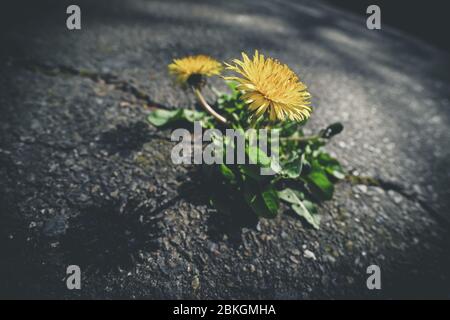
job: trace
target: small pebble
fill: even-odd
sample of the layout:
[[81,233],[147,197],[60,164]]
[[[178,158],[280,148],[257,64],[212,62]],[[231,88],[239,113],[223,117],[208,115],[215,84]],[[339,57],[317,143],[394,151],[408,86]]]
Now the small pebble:
[[195,291],[196,290],[200,287],[200,281],[198,276],[195,276],[192,281],[192,287]]
[[305,258],[316,260],[316,258],[315,254],[311,251],[307,249],[305,251],[304,249],[304,254],[303,254]]

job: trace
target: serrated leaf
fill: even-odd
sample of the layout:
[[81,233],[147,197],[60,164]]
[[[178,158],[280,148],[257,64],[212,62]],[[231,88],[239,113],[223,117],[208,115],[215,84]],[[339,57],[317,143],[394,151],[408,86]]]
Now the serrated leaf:
[[289,188],[286,188],[278,192],[278,194],[280,199],[292,204],[297,204],[304,198],[304,194],[300,192]]
[[301,201],[300,204],[292,204],[292,208],[297,214],[303,218],[311,225],[316,229],[319,229],[320,225],[320,216],[316,215],[313,215]]
[[321,166],[323,167],[327,174],[336,178],[337,179],[343,179],[345,178],[345,174],[338,160],[330,156],[328,153],[324,152],[320,153],[317,159]]
[[278,192],[279,198],[291,204],[292,209],[300,216],[304,218],[307,222],[315,228],[319,230],[320,218],[317,214],[316,216],[317,211],[315,206],[312,202],[305,200],[301,200],[301,199],[297,191],[287,188]]
[[207,115],[203,112],[200,112],[195,110],[183,109],[183,113],[182,115],[187,121],[192,122],[198,121],[204,118]]
[[203,112],[187,109],[166,110],[164,109],[156,109],[151,111],[147,118],[150,123],[158,127],[164,126],[179,120],[185,120],[191,122],[199,121],[205,118],[206,114]]
[[334,191],[334,187],[332,183],[328,178],[326,173],[317,161],[314,161],[312,165],[312,169],[311,173],[307,177],[307,181],[310,188],[312,189],[313,193],[323,200],[330,200],[332,197]]
[[151,111],[147,118],[149,122],[155,126],[160,127],[168,124],[179,119],[183,112],[183,109],[169,110],[160,109],[156,109]]

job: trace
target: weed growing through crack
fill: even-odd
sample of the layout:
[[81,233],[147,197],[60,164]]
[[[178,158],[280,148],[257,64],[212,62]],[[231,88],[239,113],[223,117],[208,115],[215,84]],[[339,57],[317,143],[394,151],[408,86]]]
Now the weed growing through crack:
[[[256,51],[252,59],[243,52],[242,60],[234,59],[231,64],[225,63],[226,70],[234,74],[221,77],[228,82],[231,94],[221,94],[212,107],[201,94],[207,77],[222,74],[223,66],[217,61],[205,55],[176,59],[169,66],[169,70],[185,88],[192,90],[203,110],[183,109],[166,110],[157,108],[149,114],[148,121],[156,127],[167,127],[181,122],[198,123],[205,129],[216,129],[219,134],[211,135],[212,144],[219,145],[214,151],[220,150],[219,161],[211,165],[202,164],[202,183],[212,205],[222,212],[236,212],[237,208],[242,212],[252,212],[260,217],[275,218],[280,210],[280,201],[284,201],[290,205],[291,209],[315,228],[319,229],[320,219],[316,205],[322,201],[331,199],[334,191],[334,183],[346,176],[338,161],[321,148],[334,136],[343,130],[342,123],[335,123],[311,136],[304,136],[303,129],[313,110],[310,104],[310,95],[306,86],[289,67],[274,59],[265,57]],[[239,150],[237,142],[221,135],[230,129],[243,135],[250,129],[255,129],[258,133],[264,130],[277,134],[275,154],[268,155],[267,148],[245,142],[244,150],[246,159],[250,159],[249,163],[233,163],[226,160],[231,152],[234,156]],[[260,174],[268,170],[273,174]],[[272,146],[274,141],[266,142]]]

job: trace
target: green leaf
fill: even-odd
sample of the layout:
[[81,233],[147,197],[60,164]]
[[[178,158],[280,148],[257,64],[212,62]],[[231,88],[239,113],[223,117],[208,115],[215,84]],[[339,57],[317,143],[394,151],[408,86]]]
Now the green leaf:
[[258,164],[264,167],[269,167],[271,162],[271,160],[266,153],[259,148],[255,146],[250,146],[248,149],[248,155],[250,163],[254,164]]
[[329,139],[343,131],[343,127],[342,123],[338,122],[337,122],[330,125],[326,128],[322,130],[321,131],[319,134],[322,138]]
[[271,187],[268,188],[264,190],[263,190],[261,194],[266,206],[269,210],[270,214],[270,217],[274,217],[277,215],[279,206],[279,199],[276,190]]
[[195,111],[196,110],[185,109],[181,109],[183,110],[183,114],[182,115],[187,121],[192,122],[201,120],[207,115],[203,112]]
[[302,201],[305,206],[311,214],[315,215],[318,214],[317,207],[313,202],[306,200],[304,200]]
[[337,159],[334,158],[327,153],[326,152],[321,152],[317,157],[317,161],[318,159],[319,163],[325,166],[335,166],[340,167],[340,165]]
[[224,164],[220,164],[220,171],[223,176],[229,181],[231,182],[236,180],[236,177],[234,173],[229,167]]
[[275,159],[271,159],[270,167],[272,171],[276,174],[280,173],[281,171],[282,173],[282,168],[279,162]]
[[238,84],[236,81],[226,81],[226,85],[230,88],[233,93],[237,91],[237,88],[236,88]]
[[168,110],[162,109],[156,109],[151,111],[148,117],[148,121],[152,124],[158,127],[164,126],[179,120],[185,120],[191,122],[203,120],[206,116],[205,112],[195,111],[197,110],[184,109]]
[[311,225],[316,229],[319,229],[320,217],[316,215],[317,211],[315,206],[312,202],[305,200],[300,200],[303,198],[303,194],[289,188],[287,188],[278,192],[279,198],[291,204],[292,209],[300,216],[302,217]]
[[320,223],[320,216],[318,215],[313,215],[308,209],[303,202],[300,202],[300,204],[292,204],[292,208],[297,214],[303,218],[311,225],[316,229],[319,229]]
[[292,204],[297,204],[304,198],[304,194],[298,191],[288,188],[287,188],[277,192],[280,199]]
[[294,179],[299,177],[301,173],[302,169],[302,159],[298,156],[288,162],[285,163],[282,168],[281,173],[289,178]]
[[278,195],[275,189],[270,185],[262,188],[256,183],[246,183],[244,187],[244,197],[247,203],[256,214],[261,217],[268,218],[274,218],[278,215],[279,201]]
[[332,175],[335,178],[341,180],[345,179],[346,175],[342,171],[334,170],[330,170],[327,168],[326,170],[328,174]]
[[330,200],[332,197],[334,191],[334,187],[328,178],[325,172],[317,161],[313,161],[312,170],[310,174],[307,177],[308,184],[312,190],[314,195],[316,195],[323,200]]
[[147,118],[149,122],[155,126],[160,127],[166,125],[171,122],[178,120],[182,114],[183,113],[183,109],[170,110],[158,109],[154,109],[156,110],[151,111]]
[[309,162],[306,158],[302,160],[302,172],[301,172],[304,176],[309,174],[312,170],[312,167],[310,162]]
[[296,134],[302,135],[302,131],[300,129],[299,131],[299,126],[297,122],[287,122],[281,126],[281,129],[280,136],[285,137],[290,137]]
[[323,166],[326,173],[333,177],[337,179],[344,179],[345,177],[345,173],[337,159],[336,159],[332,157],[327,153],[322,152],[318,157],[317,161],[318,160],[321,166]]
[[239,165],[239,167],[244,175],[249,177],[257,181],[260,181],[264,179],[265,178],[261,175],[260,174],[260,167],[256,165],[249,165],[245,164],[243,165]]

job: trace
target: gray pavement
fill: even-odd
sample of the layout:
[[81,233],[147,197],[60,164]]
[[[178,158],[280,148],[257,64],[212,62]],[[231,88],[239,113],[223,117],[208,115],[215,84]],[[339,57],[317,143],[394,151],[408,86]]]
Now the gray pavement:
[[[449,55],[384,25],[381,31],[366,30],[364,17],[348,14],[316,1],[132,1],[82,1],[82,31],[68,31],[65,27],[65,2],[43,1],[41,6],[22,10],[21,2],[2,13],[0,67],[0,230],[2,258],[0,262],[0,297],[104,298],[363,298],[450,297],[449,180]],[[309,228],[287,211],[274,220],[262,220],[256,228],[221,216],[208,206],[195,182],[195,168],[174,166],[170,160],[169,131],[161,132],[145,123],[145,116],[155,104],[169,108],[189,106],[191,99],[172,85],[166,67],[173,57],[202,53],[226,60],[257,49],[288,64],[308,83],[316,109],[306,129],[312,131],[339,120],[346,128],[328,147],[354,175],[375,177],[389,183],[380,187],[339,183],[334,199],[319,208],[324,220],[319,231]],[[83,273],[83,290],[70,292],[64,287],[65,266],[79,263]],[[378,263],[382,272],[382,291],[371,291],[366,289],[366,267]],[[315,259],[304,255],[305,250],[313,251]]]

